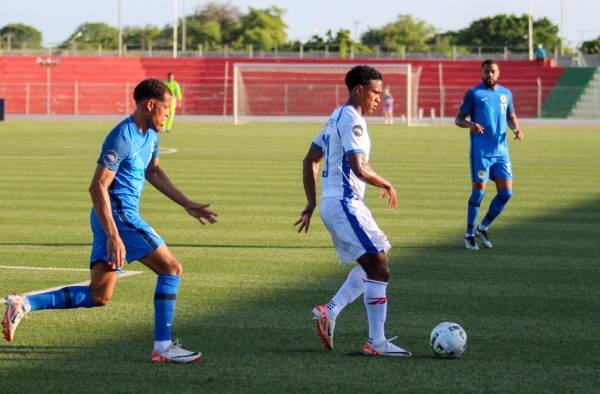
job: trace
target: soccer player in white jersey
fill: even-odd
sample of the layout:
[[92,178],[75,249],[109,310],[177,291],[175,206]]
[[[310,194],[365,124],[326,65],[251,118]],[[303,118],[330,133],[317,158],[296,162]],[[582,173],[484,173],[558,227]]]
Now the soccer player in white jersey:
[[397,208],[397,194],[392,184],[376,173],[369,164],[370,142],[364,115],[372,113],[380,103],[382,94],[382,75],[372,67],[361,65],[352,68],[345,77],[345,82],[350,94],[346,104],[335,109],[324,127],[313,140],[303,163],[303,182],[307,204],[296,224],[299,232],[308,232],[312,215],[316,206],[316,180],[320,162],[324,161],[321,174],[322,190],[320,213],[321,218],[331,235],[340,264],[346,264],[357,261],[358,265],[352,269],[343,285],[327,304],[317,305],[312,312],[317,324],[317,332],[327,350],[333,350],[333,337],[336,318],[345,307],[363,294],[369,325],[369,337],[363,348],[363,354],[371,356],[390,356],[409,357],[410,352],[394,344],[386,338],[384,328],[387,311],[386,289],[390,275],[386,253],[392,248],[385,235],[378,227],[363,200],[366,183],[380,188],[390,208]]

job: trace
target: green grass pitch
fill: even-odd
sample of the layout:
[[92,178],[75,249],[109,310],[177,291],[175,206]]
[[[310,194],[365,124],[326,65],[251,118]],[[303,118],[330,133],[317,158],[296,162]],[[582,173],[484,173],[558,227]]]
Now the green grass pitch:
[[[175,321],[175,334],[186,348],[203,351],[206,362],[194,365],[155,365],[150,362],[155,276],[137,262],[128,267],[146,273],[120,280],[112,302],[105,308],[36,312],[21,323],[13,342],[0,342],[0,392],[425,392],[597,392],[600,386],[598,338],[600,320],[600,127],[525,127],[526,141],[510,143],[514,170],[514,197],[491,231],[494,249],[469,252],[461,245],[469,191],[467,131],[452,127],[370,127],[373,168],[397,186],[400,209],[389,211],[372,187],[367,190],[367,202],[392,244],[387,333],[415,354],[411,359],[366,358],[359,353],[367,335],[366,315],[360,298],[337,318],[335,351],[324,353],[309,314],[313,305],[327,301],[341,285],[349,268],[338,266],[329,237],[317,214],[308,234],[296,234],[292,225],[305,205],[301,181],[301,161],[319,124],[258,124],[238,125],[178,122],[173,133],[162,136],[161,146],[178,150],[161,156],[161,165],[184,192],[197,201],[210,203],[219,216],[219,224],[202,226],[148,185],[144,194],[141,214],[164,238],[185,266]],[[88,219],[91,204],[87,191],[102,140],[113,124],[108,122],[14,121],[0,123],[0,266],[87,268],[91,236]],[[0,268],[0,293],[32,291],[87,280],[87,272]],[[461,359],[436,360],[428,345],[430,331],[439,321],[458,321],[469,333],[469,348]],[[492,184],[481,207],[483,215],[495,191]]]

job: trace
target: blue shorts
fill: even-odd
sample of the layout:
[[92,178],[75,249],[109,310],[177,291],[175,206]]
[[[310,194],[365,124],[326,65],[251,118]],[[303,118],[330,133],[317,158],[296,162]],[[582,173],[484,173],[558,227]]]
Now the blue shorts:
[[470,158],[471,176],[472,182],[479,183],[485,183],[490,179],[494,180],[499,179],[511,180],[513,178],[510,158],[509,156],[489,157],[477,157],[471,156]]
[[[129,263],[144,257],[153,252],[164,243],[163,239],[157,234],[151,226],[144,222],[137,212],[128,210],[124,210],[119,212],[113,211],[113,215],[118,231],[126,250],[126,261]],[[91,250],[90,264],[100,261],[108,262],[109,258],[107,250],[107,237],[95,213],[94,209],[91,210],[90,221],[93,235],[92,252]]]

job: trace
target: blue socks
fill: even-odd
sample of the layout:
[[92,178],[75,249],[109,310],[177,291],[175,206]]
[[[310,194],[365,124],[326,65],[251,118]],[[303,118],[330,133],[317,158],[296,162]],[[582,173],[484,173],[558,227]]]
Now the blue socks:
[[481,201],[482,201],[486,191],[479,189],[472,189],[471,195],[468,201],[467,220],[467,235],[473,236],[475,232],[475,227],[477,220],[479,214]]
[[492,201],[490,205],[489,209],[486,215],[481,224],[482,227],[485,228],[489,227],[496,217],[499,216],[512,196],[512,189],[506,189],[504,190],[500,190]]
[[69,286],[61,289],[34,295],[30,295],[26,297],[32,311],[43,309],[67,309],[84,307],[87,308],[93,307],[91,289],[87,286]]
[[157,281],[154,297],[155,317],[155,341],[164,341],[171,340],[172,334],[172,324],[175,310],[177,289],[180,282],[179,276],[171,275],[159,275]]

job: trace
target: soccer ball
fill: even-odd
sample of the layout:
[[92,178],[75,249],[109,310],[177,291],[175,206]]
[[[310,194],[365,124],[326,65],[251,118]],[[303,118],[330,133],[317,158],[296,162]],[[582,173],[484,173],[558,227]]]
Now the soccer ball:
[[442,358],[455,358],[460,356],[465,350],[467,346],[467,335],[464,329],[459,324],[451,322],[442,322],[433,329],[430,336],[430,340],[431,348],[434,354]]

